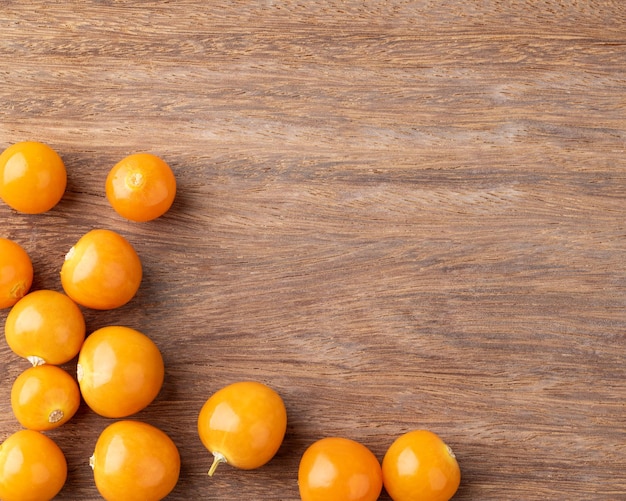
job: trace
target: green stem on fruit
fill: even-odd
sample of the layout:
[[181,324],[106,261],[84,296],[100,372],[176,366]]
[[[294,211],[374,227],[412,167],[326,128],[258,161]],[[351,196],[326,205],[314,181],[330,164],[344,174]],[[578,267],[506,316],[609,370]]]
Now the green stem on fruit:
[[214,457],[213,462],[208,472],[208,476],[213,476],[217,468],[220,463],[226,463],[227,461],[225,457],[220,453],[214,451],[213,455]]

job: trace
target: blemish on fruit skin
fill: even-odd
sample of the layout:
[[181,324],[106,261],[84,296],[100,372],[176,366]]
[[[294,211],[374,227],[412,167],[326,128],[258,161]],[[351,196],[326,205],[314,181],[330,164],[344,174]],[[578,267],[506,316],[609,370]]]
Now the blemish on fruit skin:
[[9,296],[10,297],[14,299],[20,299],[25,295],[27,291],[27,287],[25,282],[23,281],[17,281],[13,286],[10,291]]

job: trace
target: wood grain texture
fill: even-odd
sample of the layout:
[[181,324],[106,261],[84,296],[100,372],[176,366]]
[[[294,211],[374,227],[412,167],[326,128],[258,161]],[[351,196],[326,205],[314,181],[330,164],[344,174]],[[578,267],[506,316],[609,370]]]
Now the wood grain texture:
[[[35,267],[34,288],[61,289],[58,273],[66,251],[88,229],[105,226],[128,236],[143,260],[146,277],[135,300],[111,312],[85,311],[89,331],[108,324],[125,324],[149,334],[161,348],[167,365],[165,386],[155,402],[135,417],[159,426],[173,437],[182,455],[181,479],[169,500],[298,500],[297,471],[300,455],[313,440],[338,434],[362,441],[381,459],[393,438],[410,429],[426,427],[439,433],[455,450],[463,472],[458,500],[618,500],[626,497],[626,4],[620,0],[313,1],[72,2],[0,1],[0,148],[27,138],[48,143],[60,153],[68,167],[69,185],[62,202],[47,214],[26,217],[0,205],[0,236],[15,239],[29,251]],[[196,415],[207,397],[223,385],[241,379],[259,379],[282,393],[290,416],[286,440],[274,460],[258,471],[244,472],[225,467],[211,480],[205,475],[211,459],[196,436]],[[179,194],[169,214],[145,225],[123,221],[103,197],[106,173],[120,158],[140,150],[162,156],[176,172]],[[67,454],[70,472],[59,500],[99,499],[87,461],[99,432],[108,422],[83,406],[71,422],[51,434]],[[26,367],[0,342],[0,439],[18,429],[9,401],[11,382]]]

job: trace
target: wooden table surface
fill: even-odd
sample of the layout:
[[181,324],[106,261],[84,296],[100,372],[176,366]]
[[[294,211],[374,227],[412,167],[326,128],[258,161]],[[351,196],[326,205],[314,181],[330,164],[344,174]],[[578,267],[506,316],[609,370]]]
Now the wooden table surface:
[[[135,327],[152,337],[165,355],[166,382],[155,402],[134,417],[166,430],[180,448],[183,471],[170,500],[298,500],[298,462],[307,445],[324,436],[341,435],[365,443],[380,460],[393,438],[413,428],[428,428],[440,434],[456,452],[463,474],[457,500],[626,500],[626,4],[620,0],[271,1],[182,2],[69,1],[5,1],[0,3],[0,149],[22,140],[44,141],[60,152],[68,171],[68,188],[61,203],[44,215],[28,216],[0,206],[0,236],[15,239],[30,253],[35,269],[34,289],[61,289],[59,272],[65,252],[85,232],[96,227],[112,228],[130,239],[142,258],[145,276],[138,294],[127,306],[107,312],[84,310],[89,332],[111,323]],[[276,457],[262,469],[245,472],[222,466],[214,478],[206,477],[211,458],[195,433],[198,410],[211,393],[231,382],[246,379],[265,381],[283,396],[289,415],[288,433]],[[179,181],[176,201],[166,216],[148,223],[131,223],[116,215],[104,196],[104,179],[114,163],[137,150],[155,153],[170,163]],[[71,422],[50,433],[67,455],[70,476],[58,500],[99,499],[88,460],[99,432],[112,421],[96,416],[84,404]],[[19,429],[9,404],[11,383],[28,364],[0,343],[0,439]]]

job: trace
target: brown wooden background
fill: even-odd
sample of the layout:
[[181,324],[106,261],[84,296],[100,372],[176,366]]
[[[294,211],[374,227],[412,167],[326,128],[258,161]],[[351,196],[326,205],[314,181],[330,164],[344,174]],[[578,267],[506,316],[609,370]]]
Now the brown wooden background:
[[[173,2],[75,1],[0,1],[0,148],[28,139],[50,143],[65,160],[70,181],[63,201],[47,214],[27,217],[0,206],[1,236],[15,239],[28,250],[36,267],[34,288],[60,289],[59,271],[66,251],[84,233],[95,226],[116,229],[134,244],[144,263],[145,278],[138,295],[129,305],[111,312],[85,311],[89,330],[115,323],[138,328],[155,339],[167,362],[166,383],[155,403],[135,417],[163,428],[178,444],[184,466],[170,500],[297,500],[297,463],[306,446],[322,436],[339,435],[362,441],[381,459],[392,439],[409,429],[426,427],[440,434],[455,449],[463,474],[458,500],[626,500],[626,4],[620,0],[262,1],[184,1]],[[259,470],[245,473],[224,466],[212,480],[205,475],[211,459],[196,435],[196,415],[207,396],[224,385],[243,378],[264,381],[282,394],[289,412],[288,434],[275,460]],[[150,150],[170,163],[178,178],[178,197],[166,217],[141,225],[116,216],[103,195],[108,169],[126,154]],[[59,500],[99,499],[87,461],[99,432],[109,422],[83,407],[70,423],[51,433],[68,456],[69,480]],[[26,367],[0,342],[0,439],[18,429],[9,404],[11,381]]]

